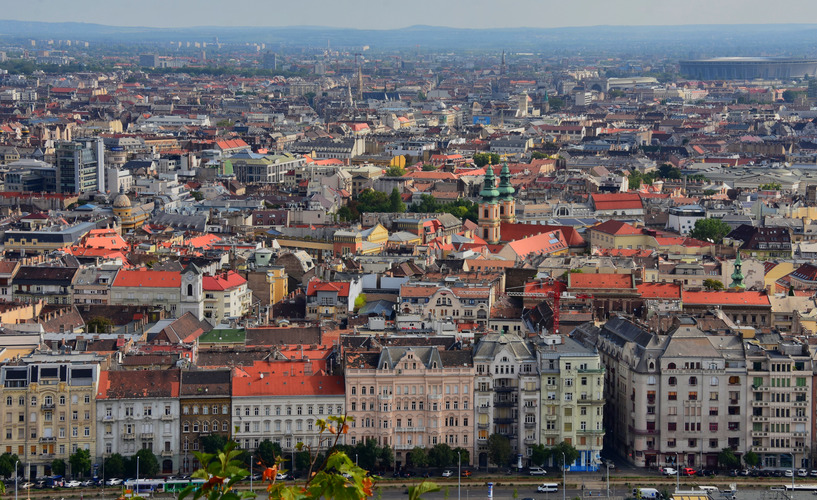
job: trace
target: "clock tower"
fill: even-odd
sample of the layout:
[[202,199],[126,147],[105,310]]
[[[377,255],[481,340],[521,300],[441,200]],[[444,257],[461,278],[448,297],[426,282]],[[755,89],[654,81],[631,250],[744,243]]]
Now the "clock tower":
[[203,273],[196,265],[191,263],[181,272],[180,308],[178,312],[179,317],[189,311],[201,321],[203,318]]

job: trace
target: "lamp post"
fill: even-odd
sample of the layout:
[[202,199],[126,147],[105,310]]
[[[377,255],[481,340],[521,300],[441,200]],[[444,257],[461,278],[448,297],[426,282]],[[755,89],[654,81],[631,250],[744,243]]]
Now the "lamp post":
[[461,451],[457,450],[458,458],[458,500],[461,500]]
[[17,500],[18,494],[18,473],[17,473],[19,461],[18,459],[16,462],[15,460],[15,500]]
[[563,458],[563,462],[562,466],[563,472],[563,500],[566,500],[566,457],[564,452],[562,452]]
[[355,455],[355,465],[358,466],[358,459],[359,457],[357,452]]
[[610,491],[609,474],[610,464],[606,462],[606,478],[607,496],[608,500],[610,496]]
[[140,461],[140,457],[137,455],[136,480],[135,487],[137,497],[139,494],[139,475]]
[[676,492],[680,490],[680,466],[678,458],[678,453],[676,453],[676,462],[675,466],[676,472]]
[[253,492],[253,456],[251,453],[250,458],[250,491]]
[[795,454],[793,453],[788,453],[791,457],[791,462],[792,482],[792,490],[794,493],[795,481],[795,470],[794,466],[795,458]]

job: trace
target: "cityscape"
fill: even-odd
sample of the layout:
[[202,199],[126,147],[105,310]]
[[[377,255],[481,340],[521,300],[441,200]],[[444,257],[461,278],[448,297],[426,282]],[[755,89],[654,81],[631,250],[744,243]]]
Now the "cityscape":
[[[113,23],[75,13],[63,22],[36,19],[0,20],[0,406],[3,415],[0,475],[33,484],[105,477],[187,478],[203,465],[200,452],[214,453],[234,441],[248,467],[270,467],[276,462],[296,477],[311,470],[313,457],[341,448],[355,465],[389,478],[460,467],[472,471],[607,473],[616,465],[638,471],[747,472],[817,471],[817,43],[815,25],[735,23],[662,25],[656,22],[507,26],[467,28],[468,20],[365,29],[340,18],[323,28],[293,21],[270,26],[227,20],[202,30],[196,17],[173,26]],[[337,440],[327,438],[327,421],[343,416]]]

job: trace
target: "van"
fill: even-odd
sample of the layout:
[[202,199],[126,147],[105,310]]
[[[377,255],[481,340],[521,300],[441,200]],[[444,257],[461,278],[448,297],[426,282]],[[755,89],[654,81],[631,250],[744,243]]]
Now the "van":
[[661,496],[657,489],[653,488],[633,488],[633,497],[637,499],[642,499],[657,500],[661,498]]
[[536,475],[546,475],[546,471],[543,469],[539,467],[530,467],[529,470],[529,475],[533,476]]
[[545,483],[538,486],[537,489],[538,492],[544,492],[548,493],[553,492],[558,492],[558,484],[556,483]]

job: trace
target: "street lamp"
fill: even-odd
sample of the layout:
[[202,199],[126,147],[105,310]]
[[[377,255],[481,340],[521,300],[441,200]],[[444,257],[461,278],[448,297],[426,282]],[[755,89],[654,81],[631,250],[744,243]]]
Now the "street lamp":
[[17,500],[18,494],[18,474],[17,472],[19,461],[18,459],[16,462],[15,460],[15,500]]
[[610,491],[609,474],[610,464],[606,462],[606,478],[607,486],[606,484],[607,490],[607,497],[609,500],[610,495]]
[[566,457],[564,452],[562,452],[563,458],[563,462],[562,466],[563,472],[563,500],[566,500]]
[[461,451],[459,450],[457,451],[458,459],[458,500],[461,500]]
[[136,477],[136,484],[135,482],[136,494],[138,497],[139,493],[139,474],[140,462],[140,458],[137,454],[136,460],[137,458]]
[[795,458],[795,454],[793,453],[788,453],[791,457],[791,462],[792,482],[792,490],[794,493],[795,481],[795,470],[794,466]]
[[252,493],[253,491],[253,456],[251,453],[250,458],[250,489]]

